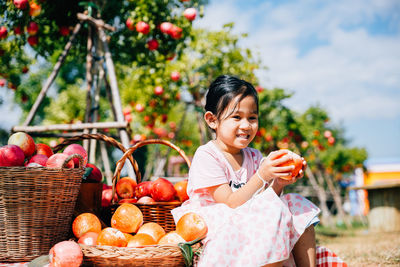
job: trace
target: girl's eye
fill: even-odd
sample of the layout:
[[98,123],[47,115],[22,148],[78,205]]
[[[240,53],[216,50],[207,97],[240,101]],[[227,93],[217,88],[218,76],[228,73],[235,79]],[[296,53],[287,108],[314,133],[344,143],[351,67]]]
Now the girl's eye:
[[240,116],[236,115],[234,115],[233,118],[236,119],[240,119]]
[[249,119],[253,121],[258,119],[258,118],[254,116],[255,117],[250,117]]

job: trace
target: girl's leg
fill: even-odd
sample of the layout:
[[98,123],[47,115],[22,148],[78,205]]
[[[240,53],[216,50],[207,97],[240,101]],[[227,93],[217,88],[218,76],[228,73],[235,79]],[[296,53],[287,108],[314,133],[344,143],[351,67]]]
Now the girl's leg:
[[315,265],[316,267],[316,246],[314,226],[310,225],[304,232],[300,237],[299,239],[295,245],[292,251],[295,262],[297,267],[310,266],[314,267]]

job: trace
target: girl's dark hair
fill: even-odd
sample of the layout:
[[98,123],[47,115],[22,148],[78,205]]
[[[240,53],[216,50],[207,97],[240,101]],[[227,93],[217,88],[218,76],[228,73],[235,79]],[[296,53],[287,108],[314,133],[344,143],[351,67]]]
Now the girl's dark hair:
[[221,116],[225,109],[234,98],[240,95],[239,102],[243,99],[248,96],[253,96],[256,103],[258,113],[259,104],[258,103],[258,95],[253,85],[245,81],[233,76],[225,75],[221,75],[214,80],[211,84],[208,90],[206,97],[205,112],[210,111],[220,120]]

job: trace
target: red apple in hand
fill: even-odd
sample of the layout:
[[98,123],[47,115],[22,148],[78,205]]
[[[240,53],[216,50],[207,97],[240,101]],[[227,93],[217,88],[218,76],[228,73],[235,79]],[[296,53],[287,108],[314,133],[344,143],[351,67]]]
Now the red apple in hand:
[[152,182],[150,181],[146,181],[139,183],[136,188],[135,193],[136,198],[140,199],[141,197],[146,196],[150,196],[151,192]]
[[133,198],[135,195],[135,191],[137,184],[135,180],[130,177],[124,177],[119,180],[118,181],[116,185],[116,191],[119,197],[125,199]]
[[38,143],[37,145],[36,143],[36,154],[39,154],[47,156],[48,158],[54,154],[51,148],[47,145],[42,143]]
[[156,201],[170,201],[174,199],[176,195],[176,191],[173,184],[169,181],[163,178],[159,178],[155,181],[153,181],[151,189],[151,197]]
[[[68,155],[77,154],[81,155],[83,159],[83,166],[81,167],[86,167],[88,159],[88,156],[86,151],[81,145],[77,144],[71,144],[64,149],[63,153]],[[74,159],[74,166],[77,167],[79,166],[79,159],[75,158]]]
[[24,160],[25,158],[23,150],[18,146],[16,145],[5,145],[7,146],[0,147],[0,167],[22,166],[24,165]]
[[16,132],[9,137],[8,142],[9,145],[15,145],[19,146],[23,151],[26,158],[34,154],[36,147],[34,141],[32,137],[26,133],[22,132]]
[[[48,159],[49,158],[45,155],[39,154],[34,155],[30,160],[29,160],[27,165],[32,163],[36,163],[42,166],[46,166],[46,163]],[[34,166],[36,165],[32,165],[30,166]]]
[[[62,168],[62,166],[65,161],[69,156],[70,155],[62,153],[58,153],[53,155],[47,160],[46,165],[46,167],[51,168]],[[66,165],[65,167],[68,168],[74,168],[74,164],[73,160],[70,160]]]

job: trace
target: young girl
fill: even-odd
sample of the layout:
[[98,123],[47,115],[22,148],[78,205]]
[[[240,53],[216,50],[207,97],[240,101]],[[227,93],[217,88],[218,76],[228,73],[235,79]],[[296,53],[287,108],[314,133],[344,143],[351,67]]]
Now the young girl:
[[[273,151],[265,159],[259,151],[248,146],[255,136],[258,129],[258,94],[251,83],[227,75],[218,77],[211,85],[206,97],[205,113],[204,118],[208,125],[216,133],[216,139],[198,148],[194,156],[189,173],[188,192],[190,199],[172,211],[176,222],[184,214],[191,211],[201,215],[206,221],[208,228],[207,237],[203,240],[204,248],[197,266],[315,266],[316,262],[314,225],[319,221],[317,217],[320,211],[314,204],[297,194],[282,195],[283,188],[303,176],[303,171],[289,181],[279,178],[290,175],[294,166],[278,167],[292,158],[293,154],[286,150]],[[303,158],[303,168],[307,165]]]

